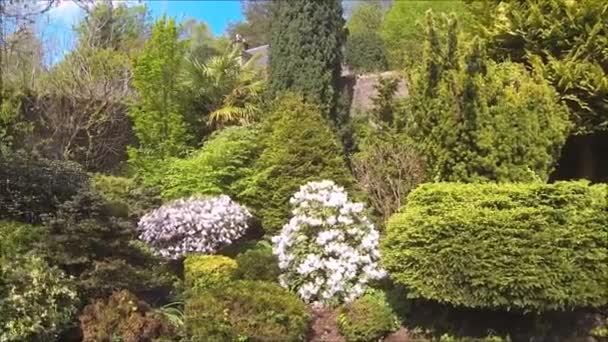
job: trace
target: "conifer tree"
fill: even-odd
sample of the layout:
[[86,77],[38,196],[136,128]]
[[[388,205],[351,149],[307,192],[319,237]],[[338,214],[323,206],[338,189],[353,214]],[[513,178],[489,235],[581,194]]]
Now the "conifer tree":
[[152,160],[162,160],[171,156],[175,156],[184,151],[188,139],[188,135],[183,116],[180,110],[180,86],[178,80],[180,68],[184,54],[184,45],[178,41],[178,30],[174,20],[163,17],[154,24],[150,38],[146,44],[141,55],[135,60],[133,74],[133,84],[138,94],[137,101],[130,106],[129,115],[133,121],[135,133],[138,139],[139,145],[138,149],[130,149],[129,154],[130,162],[141,171],[146,165],[155,168],[148,163]]
[[337,82],[340,75],[341,47],[344,41],[344,22],[340,0],[305,0],[287,1],[275,0],[273,6],[269,64],[270,72],[270,87],[272,92],[276,93],[287,90],[302,93],[305,97],[322,105],[325,115],[330,114],[335,105]]

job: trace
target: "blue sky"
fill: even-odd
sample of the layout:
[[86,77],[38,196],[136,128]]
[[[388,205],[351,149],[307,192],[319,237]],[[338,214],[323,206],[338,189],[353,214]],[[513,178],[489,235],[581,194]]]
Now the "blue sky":
[[[147,5],[154,19],[165,14],[176,18],[178,22],[189,18],[193,18],[207,23],[215,35],[220,35],[224,33],[229,23],[243,19],[240,1],[236,0],[144,0],[140,2]],[[55,57],[51,59],[51,63],[57,62],[65,52],[70,50],[74,46],[75,38],[72,32],[72,28],[82,17],[84,13],[82,9],[71,0],[60,0],[57,6],[48,12],[38,23],[38,31],[43,41],[55,49]],[[131,5],[141,3],[136,0],[112,0],[116,3],[125,2]]]

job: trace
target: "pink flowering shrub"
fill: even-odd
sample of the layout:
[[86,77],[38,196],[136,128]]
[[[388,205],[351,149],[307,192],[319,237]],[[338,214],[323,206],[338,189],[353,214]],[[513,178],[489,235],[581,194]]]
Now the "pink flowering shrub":
[[169,203],[147,214],[140,219],[138,227],[140,233],[139,238],[147,243],[157,251],[163,257],[177,259],[188,253],[194,253],[213,254],[220,248],[229,244],[241,237],[246,232],[251,215],[247,209],[233,201],[228,196],[222,195],[217,197],[193,197],[185,199],[179,199]]
[[347,194],[342,187],[337,186],[333,181],[326,180],[319,182],[310,182],[303,186],[293,196],[290,201],[293,207],[293,217],[282,229],[279,235],[272,238],[274,244],[273,249],[279,260],[279,266],[282,272],[279,279],[282,286],[295,290],[303,300],[310,302],[317,301],[327,303],[335,303],[348,302],[363,294],[369,281],[382,278],[385,274],[378,264],[379,258],[378,242],[379,234],[367,217],[363,213],[364,207],[362,203],[349,202]]

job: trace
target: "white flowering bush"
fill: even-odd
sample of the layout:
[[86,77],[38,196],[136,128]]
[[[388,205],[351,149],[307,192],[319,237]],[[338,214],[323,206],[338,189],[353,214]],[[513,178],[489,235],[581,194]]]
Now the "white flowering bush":
[[216,252],[219,248],[227,245],[244,235],[248,227],[248,223],[251,217],[250,212],[244,207],[231,200],[228,196],[223,195],[216,197],[193,197],[185,199],[179,199],[169,203],[147,214],[140,219],[138,226],[140,239],[146,242],[165,258],[178,259],[188,253],[195,253],[211,254]]
[[369,281],[384,277],[385,272],[379,267],[378,232],[363,213],[364,207],[362,203],[349,202],[347,194],[343,188],[336,185],[333,181],[326,180],[319,182],[310,182],[303,186],[293,196],[290,201],[293,207],[293,217],[282,229],[279,235],[272,238],[273,244],[273,252],[277,255],[282,273],[279,279],[282,286],[296,290],[303,300],[310,302],[338,303],[351,301],[361,295]]

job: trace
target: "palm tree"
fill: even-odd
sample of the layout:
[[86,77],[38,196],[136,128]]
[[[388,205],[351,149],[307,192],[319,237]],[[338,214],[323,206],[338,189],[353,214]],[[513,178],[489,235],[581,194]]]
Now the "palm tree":
[[187,60],[184,76],[184,84],[193,94],[197,98],[209,104],[205,106],[209,114],[209,124],[215,126],[223,126],[233,124],[247,124],[255,121],[258,117],[260,110],[261,94],[265,86],[265,82],[260,71],[255,66],[257,58],[253,58],[241,64],[241,55],[242,49],[233,47],[221,55],[211,57],[203,63],[197,60]]

